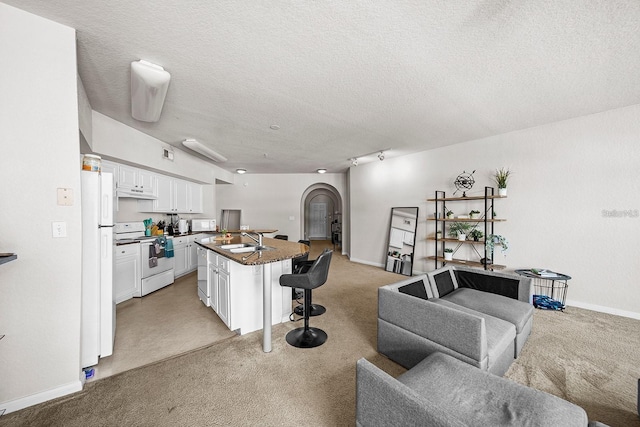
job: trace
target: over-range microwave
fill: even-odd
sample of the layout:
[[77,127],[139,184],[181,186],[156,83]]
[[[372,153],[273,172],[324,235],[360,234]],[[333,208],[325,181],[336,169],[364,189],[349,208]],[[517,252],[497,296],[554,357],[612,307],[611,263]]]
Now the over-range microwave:
[[191,224],[192,232],[207,231],[216,231],[216,219],[192,219]]

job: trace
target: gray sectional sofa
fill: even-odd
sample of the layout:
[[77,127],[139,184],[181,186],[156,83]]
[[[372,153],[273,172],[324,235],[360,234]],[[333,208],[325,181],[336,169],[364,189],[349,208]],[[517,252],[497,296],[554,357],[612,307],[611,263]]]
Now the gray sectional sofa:
[[379,288],[378,295],[378,351],[407,368],[415,366],[431,353],[442,352],[478,368],[502,376],[520,352],[531,331],[533,319],[533,306],[529,303],[531,279],[514,275],[469,268],[447,266],[424,275],[416,276]]
[[514,359],[518,356],[531,332],[533,319],[533,307],[530,302],[531,279],[507,274],[460,267],[445,267],[424,275],[415,276],[378,289],[378,351],[407,368],[407,372],[395,379],[363,358],[357,362],[356,385],[356,426],[361,427],[398,426],[520,426],[607,427],[599,422],[589,422],[586,412],[578,406],[557,397],[502,378]]
[[356,426],[361,427],[414,426],[519,426],[607,427],[601,423],[588,421],[586,412],[580,407],[550,394],[530,388],[479,369],[443,353],[435,352],[396,379],[364,359],[358,360],[356,370]]

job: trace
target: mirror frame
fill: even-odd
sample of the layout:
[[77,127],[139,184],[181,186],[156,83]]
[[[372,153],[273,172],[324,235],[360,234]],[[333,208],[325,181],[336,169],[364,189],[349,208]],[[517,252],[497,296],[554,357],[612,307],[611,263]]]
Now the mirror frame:
[[[386,271],[412,276],[413,271],[415,247],[415,238],[417,230],[417,224],[419,216],[419,207],[392,207],[390,216],[386,258],[384,263]],[[415,215],[410,211],[415,209]]]

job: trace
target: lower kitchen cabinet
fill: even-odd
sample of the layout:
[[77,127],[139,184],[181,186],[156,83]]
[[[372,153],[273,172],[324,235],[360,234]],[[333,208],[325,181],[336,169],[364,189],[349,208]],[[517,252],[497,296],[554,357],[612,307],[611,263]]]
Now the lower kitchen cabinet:
[[114,251],[115,269],[113,281],[114,293],[114,299],[116,304],[132,298],[139,290],[141,280],[140,249],[140,244],[131,244],[127,245],[120,245],[114,246]]
[[195,235],[190,236],[173,237],[174,253],[175,260],[174,265],[174,276],[178,277],[194,271],[197,269],[198,258],[197,257],[197,246],[195,242]]
[[[230,329],[243,335],[263,328],[263,279],[263,265],[242,265],[212,251],[207,252],[209,296],[210,306]],[[289,288],[284,288],[279,285],[279,276],[291,272],[291,259],[271,263],[272,313],[272,324],[277,324],[288,320],[291,309],[291,293]]]

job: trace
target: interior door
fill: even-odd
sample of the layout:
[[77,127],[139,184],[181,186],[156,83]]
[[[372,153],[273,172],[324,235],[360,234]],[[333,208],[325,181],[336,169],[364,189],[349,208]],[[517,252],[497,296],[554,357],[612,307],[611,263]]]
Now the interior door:
[[327,218],[327,204],[323,202],[312,202],[310,205],[311,212],[310,219],[310,229],[309,238],[321,238],[323,239],[327,237],[327,226],[326,222]]

